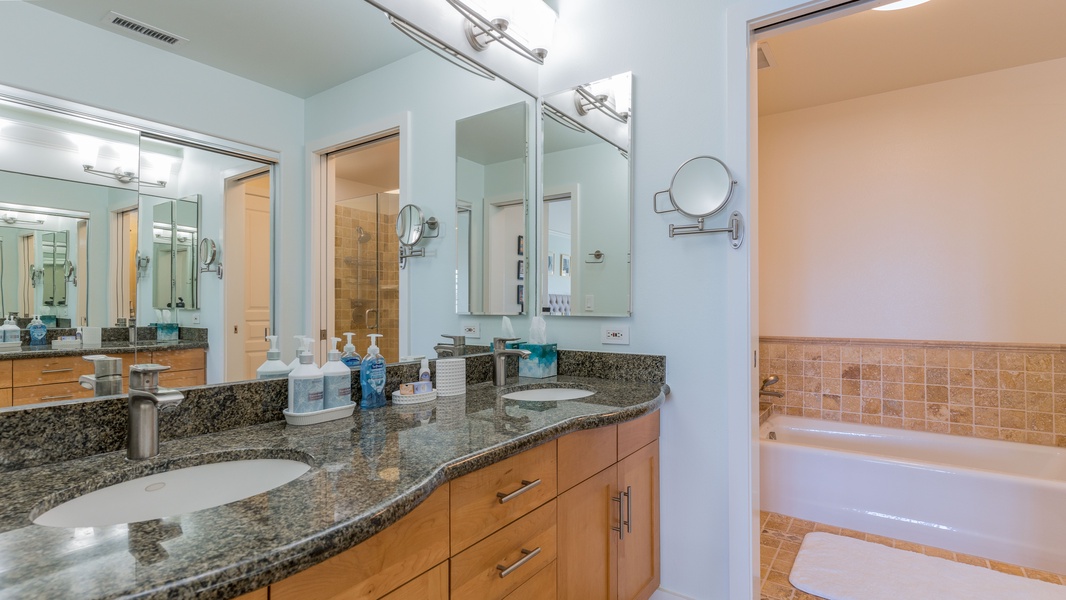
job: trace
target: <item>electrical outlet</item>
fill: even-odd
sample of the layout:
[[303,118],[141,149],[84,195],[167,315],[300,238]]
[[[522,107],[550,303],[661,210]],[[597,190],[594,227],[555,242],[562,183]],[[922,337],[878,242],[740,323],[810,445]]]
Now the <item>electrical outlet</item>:
[[192,324],[196,325],[200,324],[200,315],[195,313],[192,317]]
[[462,335],[471,338],[480,338],[480,327],[479,323],[475,322],[468,322],[462,324]]
[[620,325],[606,326],[601,326],[601,343],[608,344],[629,345],[630,342],[629,325]]

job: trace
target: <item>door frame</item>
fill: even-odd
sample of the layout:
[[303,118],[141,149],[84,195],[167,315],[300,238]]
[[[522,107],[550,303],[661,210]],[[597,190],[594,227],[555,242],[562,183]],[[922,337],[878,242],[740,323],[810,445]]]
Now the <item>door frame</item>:
[[[315,338],[317,343],[313,345],[316,362],[323,364],[329,341],[321,339],[321,331],[329,337],[329,323],[335,299],[329,270],[333,264],[335,251],[332,243],[335,233],[332,211],[332,203],[327,154],[338,150],[394,135],[399,137],[399,176],[400,184],[399,205],[402,206],[411,189],[411,115],[408,110],[362,124],[346,130],[308,143],[309,149],[307,171],[311,186],[309,249],[307,253],[311,258],[310,322],[306,324],[305,333]],[[402,324],[410,322],[409,281],[409,270],[401,270],[399,280],[400,356],[407,354],[410,347],[410,332]]]
[[726,289],[744,291],[727,295],[727,343],[733,350],[728,355],[728,371],[727,394],[727,447],[731,457],[728,463],[728,581],[730,598],[758,598],[760,577],[759,533],[758,369],[757,354],[759,334],[758,243],[758,99],[756,54],[756,30],[774,25],[781,31],[786,27],[801,27],[888,3],[892,0],[749,0],[726,8],[726,113],[731,117],[725,120],[725,161],[735,165],[740,183],[734,193],[735,209],[746,213],[746,243],[737,251],[726,255]]

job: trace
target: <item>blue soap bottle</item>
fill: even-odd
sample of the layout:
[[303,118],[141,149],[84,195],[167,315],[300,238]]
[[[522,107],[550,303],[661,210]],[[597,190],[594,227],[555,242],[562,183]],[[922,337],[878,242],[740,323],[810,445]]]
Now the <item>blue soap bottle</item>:
[[28,326],[31,347],[32,346],[47,345],[47,328],[38,315],[35,315]]
[[356,334],[349,332],[343,333],[347,338],[347,342],[343,349],[343,353],[341,356],[341,362],[350,368],[358,368],[361,364],[361,358],[352,342],[352,337]]
[[361,400],[360,409],[372,409],[385,406],[385,397],[384,390],[386,378],[385,360],[381,355],[375,340],[382,334],[368,334],[371,339],[370,345],[360,367]]

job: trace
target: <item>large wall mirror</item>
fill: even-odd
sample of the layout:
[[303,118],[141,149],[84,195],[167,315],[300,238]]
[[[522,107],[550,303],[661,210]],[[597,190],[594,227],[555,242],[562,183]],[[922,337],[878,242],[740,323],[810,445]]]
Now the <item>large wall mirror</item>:
[[527,266],[527,237],[527,172],[527,103],[521,102],[459,120],[456,124],[456,163],[457,313],[479,315],[516,315],[525,313],[526,300]]
[[[99,116],[91,109],[53,108],[34,95],[5,87],[0,94],[0,312],[25,318],[39,313],[48,326],[146,326],[167,321],[206,329],[209,343],[207,377],[209,383],[252,378],[265,353],[264,330],[271,327],[272,270],[270,157],[238,152],[231,146],[212,147],[211,138],[181,140],[144,132],[140,127],[118,125],[122,116]],[[225,239],[229,270],[226,279],[201,275],[197,253],[201,238]]]
[[632,213],[630,156],[631,76],[627,73],[553,94],[542,99],[542,192],[539,223],[539,310],[541,314],[560,316],[631,316],[631,245]]

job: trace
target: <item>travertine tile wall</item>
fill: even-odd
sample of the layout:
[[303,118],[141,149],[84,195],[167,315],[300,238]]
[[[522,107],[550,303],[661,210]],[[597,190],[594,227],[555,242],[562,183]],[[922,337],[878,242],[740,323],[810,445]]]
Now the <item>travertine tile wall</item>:
[[[354,342],[360,354],[364,355],[369,342],[366,334],[381,333],[379,347],[387,362],[396,362],[399,358],[399,274],[398,261],[399,243],[394,231],[398,205],[394,197],[383,195],[375,211],[374,202],[367,203],[370,209],[366,210],[340,205],[335,208],[335,327],[337,337],[344,339],[341,334],[347,331],[355,333]],[[367,309],[378,309],[378,330],[367,329]],[[359,228],[371,235],[370,239],[359,243]],[[375,316],[370,314],[370,324],[374,324]]]
[[773,402],[775,413],[977,437],[1066,447],[1066,346],[907,341],[761,337],[760,342],[760,379],[777,373],[782,381],[768,389],[784,391],[784,398],[760,397]]

